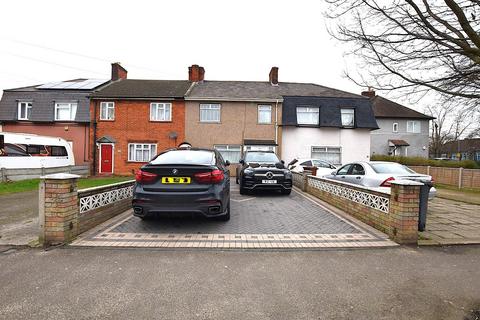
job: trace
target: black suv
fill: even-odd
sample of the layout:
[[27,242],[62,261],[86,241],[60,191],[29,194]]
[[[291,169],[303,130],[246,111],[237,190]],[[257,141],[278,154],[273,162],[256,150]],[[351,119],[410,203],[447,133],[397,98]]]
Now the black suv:
[[237,171],[237,175],[236,182],[240,184],[240,194],[246,194],[246,191],[262,189],[279,190],[284,194],[288,195],[291,193],[292,185],[292,173],[284,166],[284,162],[279,160],[274,152],[256,151],[248,151],[240,161],[241,167]]
[[226,221],[230,219],[230,193],[229,162],[223,160],[219,152],[215,150],[187,148],[181,148],[164,151],[136,172],[136,182],[133,194],[133,214],[143,219],[156,215],[166,214],[172,216],[187,214],[197,214]]

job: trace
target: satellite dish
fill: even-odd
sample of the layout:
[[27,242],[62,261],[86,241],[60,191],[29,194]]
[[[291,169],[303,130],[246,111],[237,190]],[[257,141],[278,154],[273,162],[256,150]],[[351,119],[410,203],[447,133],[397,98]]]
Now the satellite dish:
[[170,139],[176,139],[178,136],[177,132],[170,132],[168,135]]

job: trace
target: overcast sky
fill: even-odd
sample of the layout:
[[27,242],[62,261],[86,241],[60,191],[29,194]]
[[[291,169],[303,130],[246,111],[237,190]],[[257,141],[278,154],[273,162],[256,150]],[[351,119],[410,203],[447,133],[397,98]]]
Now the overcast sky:
[[279,81],[302,82],[311,82],[360,94],[362,89],[343,77],[344,69],[354,67],[353,63],[343,56],[343,45],[331,38],[326,29],[326,22],[322,15],[322,1],[284,1],[276,0],[248,1],[183,0],[167,1],[108,1],[104,0],[62,1],[15,0],[1,2],[0,37],[0,89],[4,89],[75,78],[110,78],[110,62],[120,62],[129,72],[128,77],[140,79],[188,79],[187,66],[198,63],[206,69],[205,80],[267,80],[271,66],[279,66]]

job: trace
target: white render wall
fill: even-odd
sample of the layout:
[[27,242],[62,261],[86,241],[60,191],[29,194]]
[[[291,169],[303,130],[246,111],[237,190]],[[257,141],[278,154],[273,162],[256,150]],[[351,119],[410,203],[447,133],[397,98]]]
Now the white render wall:
[[281,158],[287,163],[296,158],[311,158],[311,146],[341,147],[341,158],[342,164],[355,161],[369,161],[370,157],[370,129],[350,129],[328,128],[313,128],[291,127],[283,127],[282,132],[282,153]]

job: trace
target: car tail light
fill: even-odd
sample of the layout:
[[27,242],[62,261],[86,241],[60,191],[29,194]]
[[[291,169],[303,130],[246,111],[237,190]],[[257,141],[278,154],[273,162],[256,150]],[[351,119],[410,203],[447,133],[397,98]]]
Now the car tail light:
[[135,175],[135,180],[140,183],[146,184],[147,183],[151,183],[155,181],[157,177],[157,174],[152,173],[140,170],[138,170]]
[[395,178],[393,177],[389,177],[380,184],[381,187],[391,187],[391,181],[395,180]]
[[203,184],[216,184],[222,182],[224,179],[224,175],[223,171],[216,169],[214,170],[209,172],[197,173],[193,176],[198,183]]

